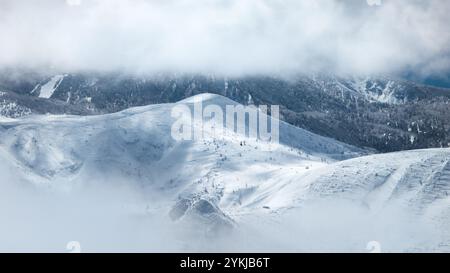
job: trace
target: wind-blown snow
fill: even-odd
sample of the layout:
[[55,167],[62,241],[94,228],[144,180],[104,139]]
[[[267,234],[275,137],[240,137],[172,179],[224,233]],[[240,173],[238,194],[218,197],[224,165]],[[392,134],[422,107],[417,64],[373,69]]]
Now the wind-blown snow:
[[[357,157],[365,154],[362,150],[280,122],[281,144],[269,143],[235,134],[230,134],[193,141],[175,141],[169,136],[173,120],[169,113],[174,104],[162,104],[129,109],[115,114],[88,117],[68,116],[32,116],[19,119],[0,120],[0,155],[1,167],[0,220],[4,223],[0,228],[0,251],[64,251],[65,243],[78,239],[87,251],[219,251],[231,250],[308,251],[364,251],[367,241],[380,240],[387,251],[444,250],[448,233],[444,226],[449,223],[450,149],[439,149]],[[219,95],[203,94],[180,102],[192,107],[192,103],[202,101],[204,105],[215,104],[222,106],[236,103]]]

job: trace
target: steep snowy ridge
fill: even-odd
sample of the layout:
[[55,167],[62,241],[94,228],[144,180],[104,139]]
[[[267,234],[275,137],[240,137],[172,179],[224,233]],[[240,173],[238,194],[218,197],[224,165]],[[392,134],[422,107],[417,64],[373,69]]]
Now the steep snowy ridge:
[[[37,189],[69,193],[85,188],[128,185],[144,195],[146,201],[137,205],[140,214],[162,213],[180,225],[195,222],[209,234],[217,234],[230,229],[239,229],[255,222],[267,223],[280,222],[279,229],[286,228],[285,217],[302,210],[312,203],[341,200],[350,202],[368,213],[379,213],[393,206],[412,211],[421,218],[428,219],[439,226],[449,223],[450,159],[450,149],[425,150],[363,156],[366,151],[280,122],[281,144],[270,143],[231,133],[215,137],[206,136],[202,139],[193,141],[175,141],[170,134],[174,118],[170,117],[171,108],[178,104],[160,104],[128,109],[118,113],[95,116],[31,116],[18,119],[0,119],[0,158],[5,176]],[[193,108],[193,103],[200,101],[205,105],[214,104],[223,106],[236,103],[224,97],[210,94],[204,94],[178,102]],[[437,233],[446,235],[446,229],[438,229]],[[413,246],[437,248],[434,244],[430,246]]]

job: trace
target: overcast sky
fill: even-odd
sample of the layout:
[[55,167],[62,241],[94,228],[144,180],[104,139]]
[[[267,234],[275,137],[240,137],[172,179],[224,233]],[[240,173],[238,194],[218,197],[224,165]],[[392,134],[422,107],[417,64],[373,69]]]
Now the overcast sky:
[[165,71],[240,74],[310,72],[322,71],[348,73],[395,73],[405,70],[412,70],[422,75],[435,74],[450,70],[450,0],[382,0],[381,6],[367,4],[376,0],[37,0],[0,0],[0,67],[13,66],[50,67],[67,71],[88,69],[101,71],[123,69],[135,72],[156,72]]

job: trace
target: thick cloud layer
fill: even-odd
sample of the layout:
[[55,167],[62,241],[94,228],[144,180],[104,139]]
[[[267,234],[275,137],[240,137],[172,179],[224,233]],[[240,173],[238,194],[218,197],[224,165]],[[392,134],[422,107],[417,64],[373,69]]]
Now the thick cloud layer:
[[10,66],[51,67],[64,70],[125,70],[135,72],[159,72],[164,71],[222,73],[230,74],[304,72],[324,71],[350,73],[394,73],[407,70],[424,75],[441,73],[450,69],[450,16],[450,3],[446,0],[383,0],[379,6],[367,4],[378,2],[373,0],[245,0],[42,0],[38,1],[0,0],[0,67]]

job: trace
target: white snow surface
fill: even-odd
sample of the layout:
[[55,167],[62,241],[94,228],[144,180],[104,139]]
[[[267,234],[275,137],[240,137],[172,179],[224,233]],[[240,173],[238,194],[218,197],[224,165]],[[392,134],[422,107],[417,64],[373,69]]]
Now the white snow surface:
[[45,84],[41,86],[39,97],[48,99],[51,98],[51,97],[62,81],[64,79],[65,75],[55,75]]
[[[169,133],[174,120],[170,114],[174,104],[162,104],[129,109],[115,114],[85,117],[49,115],[0,120],[0,188],[0,243],[0,251],[66,251],[65,244],[70,241],[79,241],[85,251],[351,251],[364,252],[367,242],[377,240],[385,251],[448,251],[450,215],[450,149],[435,149],[366,156],[362,150],[280,122],[281,144],[276,144],[248,138],[234,133],[192,141],[174,141]],[[237,103],[217,95],[204,94],[179,102],[191,106],[195,102],[224,106]]]

